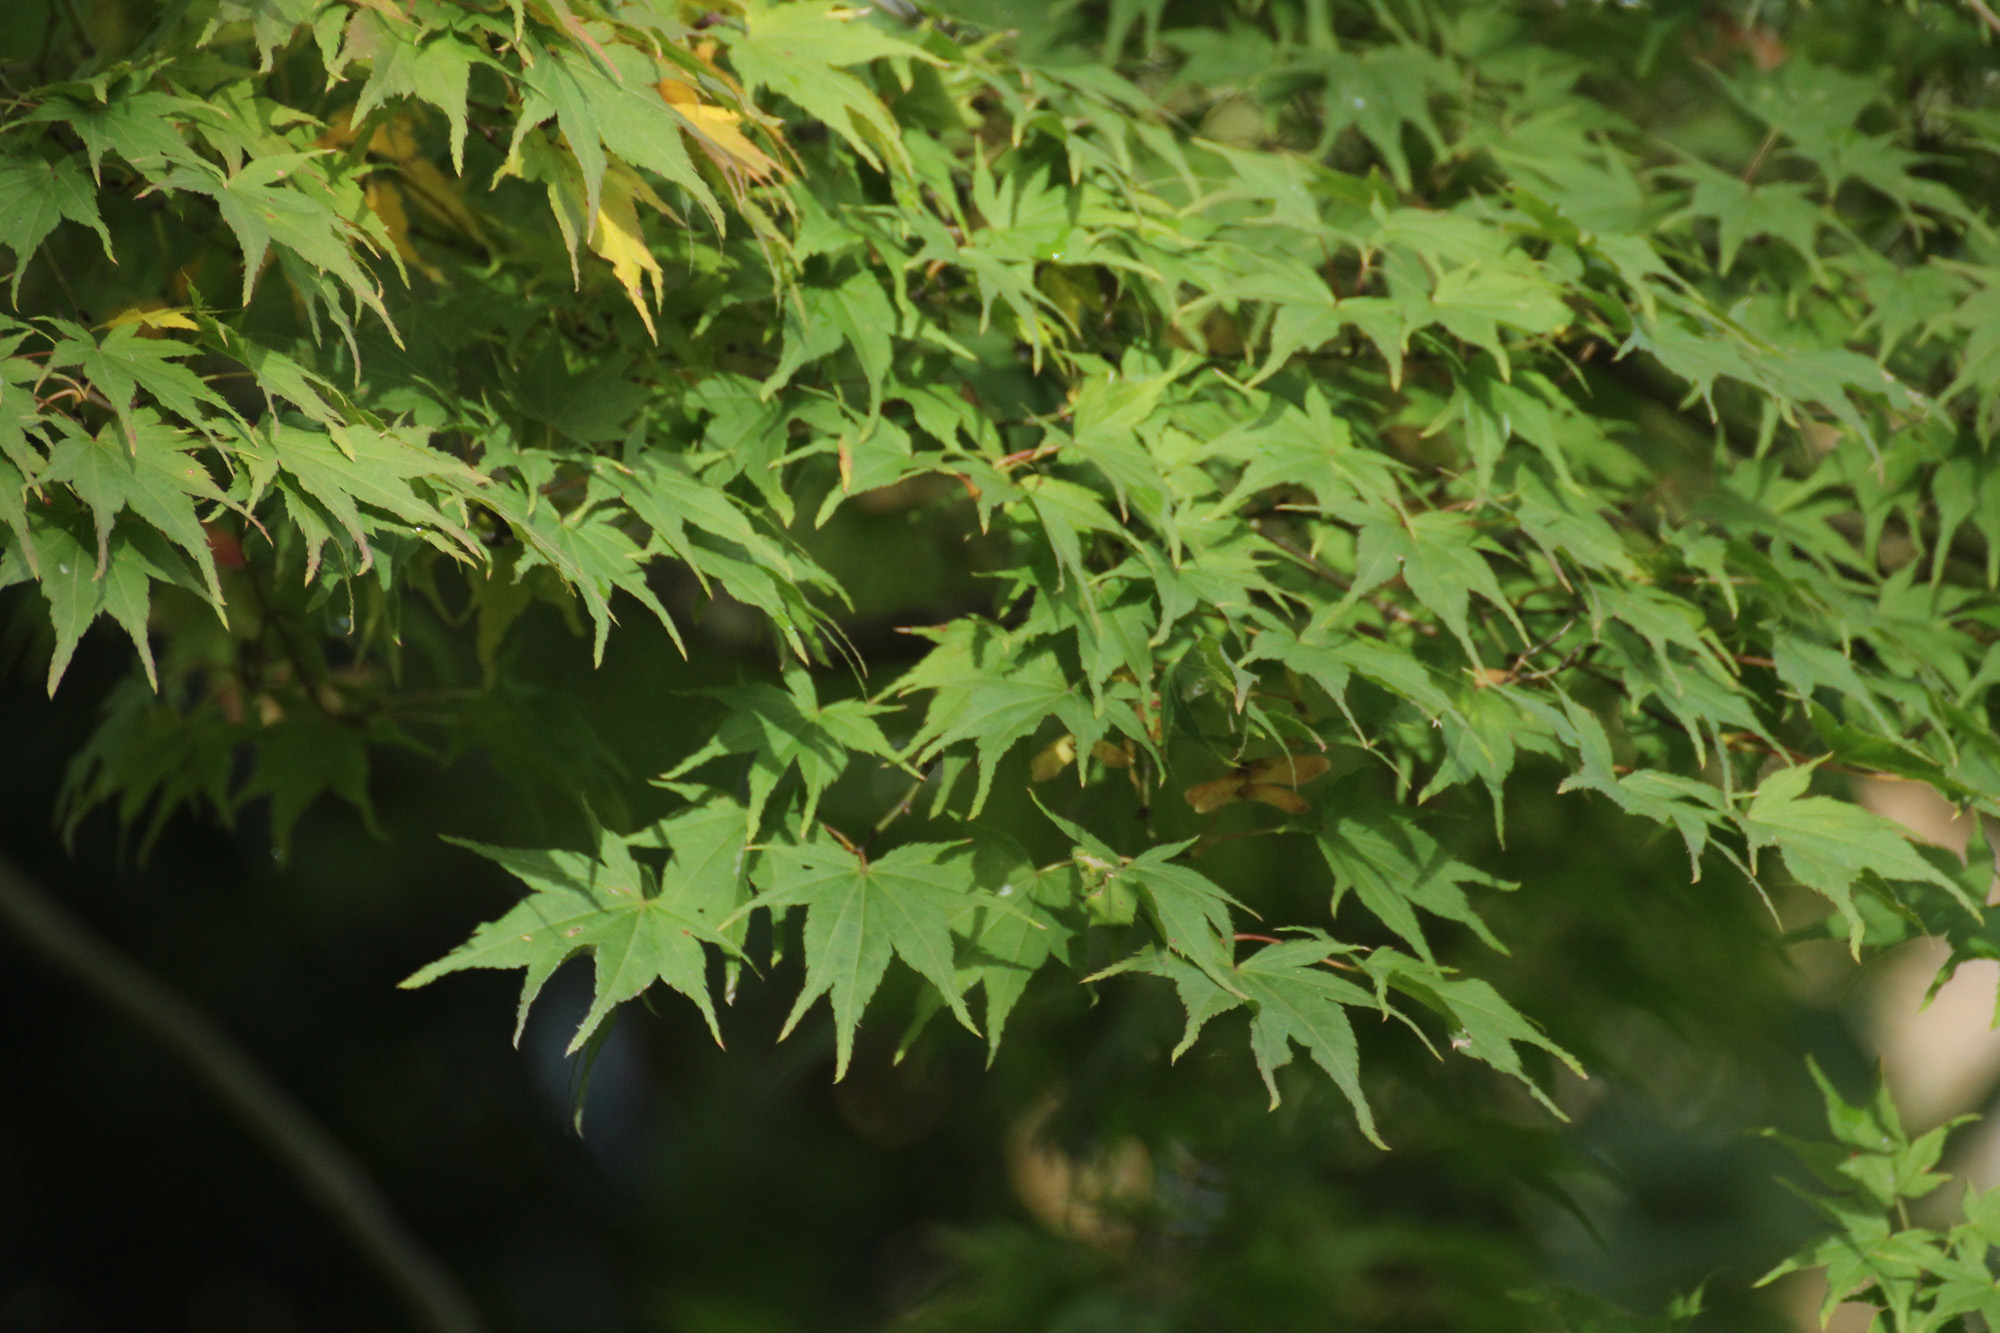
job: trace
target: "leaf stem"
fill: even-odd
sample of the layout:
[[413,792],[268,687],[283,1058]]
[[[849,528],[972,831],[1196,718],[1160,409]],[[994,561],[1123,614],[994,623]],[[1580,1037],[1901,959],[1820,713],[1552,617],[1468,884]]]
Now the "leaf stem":
[[437,1333],[482,1333],[484,1326],[465,1292],[404,1224],[355,1160],[205,1015],[89,931],[8,862],[0,858],[0,914],[45,961],[169,1049],[294,1172],[306,1190],[407,1303],[420,1325]]
[[[1746,184],[1752,183],[1775,146],[1780,136],[1780,131],[1774,126],[1769,129],[1749,162],[1740,174],[1740,179]],[[1979,4],[1982,0],[1968,0],[1968,3]]]

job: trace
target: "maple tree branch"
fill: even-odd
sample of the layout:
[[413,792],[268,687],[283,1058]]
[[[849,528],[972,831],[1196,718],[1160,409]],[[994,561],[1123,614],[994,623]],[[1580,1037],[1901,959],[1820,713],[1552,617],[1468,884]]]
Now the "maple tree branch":
[[461,1287],[402,1222],[357,1162],[205,1014],[91,932],[4,858],[0,858],[0,916],[48,963],[166,1047],[293,1171],[308,1193],[347,1234],[370,1263],[403,1297],[420,1326],[438,1333],[482,1333],[484,1326]]
[[2000,16],[1983,0],[1965,0],[1966,4],[1988,29],[1997,35],[2000,35]]

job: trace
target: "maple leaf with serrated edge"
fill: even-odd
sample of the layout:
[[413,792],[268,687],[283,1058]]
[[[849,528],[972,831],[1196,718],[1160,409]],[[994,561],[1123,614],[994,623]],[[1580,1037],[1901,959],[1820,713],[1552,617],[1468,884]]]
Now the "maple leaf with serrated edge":
[[530,886],[534,893],[502,917],[479,928],[463,946],[402,981],[404,987],[423,986],[443,974],[473,968],[526,968],[514,1036],[518,1043],[530,1006],[556,968],[580,951],[593,954],[596,992],[566,1051],[578,1052],[616,1005],[638,995],[658,980],[695,1002],[719,1045],[722,1039],[706,979],[707,943],[733,955],[737,949],[711,918],[712,896],[683,878],[672,861],[658,881],[633,858],[627,840],[600,829],[595,854],[501,848],[455,838],[446,839],[494,861]]
[[1191,868],[1172,864],[1170,859],[1191,847],[1196,839],[1156,846],[1133,858],[1124,858],[1080,825],[1054,813],[1032,796],[1045,815],[1076,843],[1077,862],[1099,881],[1093,892],[1101,893],[1118,883],[1136,892],[1164,946],[1198,967],[1212,982],[1233,994],[1242,993],[1233,977],[1233,924],[1229,909],[1243,906],[1207,878]]
[[645,547],[621,523],[622,513],[606,504],[586,504],[566,515],[515,486],[499,485],[482,492],[481,502],[510,523],[528,548],[516,562],[516,578],[541,564],[555,571],[581,598],[593,621],[593,661],[600,664],[614,617],[610,607],[613,592],[623,590],[654,614],[684,654],[686,649],[674,620],[645,580]]
[[840,135],[869,163],[881,170],[883,152],[894,164],[908,161],[897,124],[876,94],[843,68],[885,57],[939,63],[935,55],[859,20],[862,13],[825,0],[771,5],[760,2],[749,6],[742,32],[718,29],[729,43],[730,60],[751,91],[766,88],[784,95]]
[[224,497],[205,468],[187,450],[200,442],[163,422],[152,412],[135,413],[130,449],[107,428],[95,439],[68,432],[56,444],[40,480],[67,484],[92,511],[99,543],[95,568],[101,577],[109,564],[111,530],[119,513],[125,509],[156,528],[198,564],[214,603],[221,609],[222,594],[208,538],[195,511],[194,500],[222,503]]
[[32,550],[36,558],[38,588],[47,606],[55,642],[46,681],[48,693],[53,697],[82,636],[103,608],[105,582],[95,577],[95,558],[87,539],[80,539],[67,523],[44,520],[32,524],[29,534],[31,544],[9,546],[5,554],[6,565],[0,568],[0,586],[30,577],[25,551]]
[[1107,698],[1100,713],[1087,693],[1069,680],[1053,647],[1038,647],[1015,658],[1010,670],[982,668],[984,660],[1004,659],[1005,643],[991,627],[960,622],[929,656],[898,681],[899,694],[927,688],[933,692],[922,727],[910,743],[909,754],[918,763],[928,762],[957,742],[972,740],[979,758],[971,816],[983,807],[998,760],[1011,746],[1031,735],[1045,717],[1055,716],[1077,740],[1079,750],[1088,751],[1115,723],[1130,736],[1145,736],[1145,728],[1128,702]]
[[1492,566],[1483,552],[1491,547],[1472,524],[1459,515],[1432,511],[1401,519],[1369,523],[1362,528],[1357,552],[1355,581],[1349,595],[1351,601],[1401,574],[1416,597],[1443,620],[1475,665],[1481,660],[1471,637],[1467,613],[1469,595],[1475,592],[1503,613],[1525,644],[1531,641],[1516,612],[1501,589]]
[[953,854],[970,862],[976,886],[988,896],[969,902],[952,922],[954,934],[963,942],[958,955],[958,983],[965,993],[975,984],[982,988],[989,1067],[997,1054],[1006,1023],[1032,976],[1052,958],[1065,958],[1083,930],[1078,869],[1072,862],[1038,869],[1015,839],[979,825],[966,826],[970,840]]
[[[177,131],[174,118],[198,106],[189,99],[156,91],[127,92],[109,103],[78,100],[69,96],[52,96],[26,118],[28,122],[58,122],[68,125],[84,143],[94,178],[101,174],[102,161],[107,152],[115,154],[140,173],[152,179],[164,168],[191,163],[199,157]],[[72,217],[76,221],[88,223],[84,217]]]
[[1251,1036],[1253,1051],[1274,1109],[1281,1103],[1274,1072],[1292,1059],[1291,1043],[1303,1045],[1349,1100],[1363,1134],[1379,1147],[1384,1147],[1359,1082],[1359,1053],[1345,1010],[1351,1007],[1375,1008],[1374,996],[1321,964],[1346,948],[1317,933],[1308,937],[1264,945],[1237,965],[1238,980],[1252,1007]]
[[1468,900],[1463,886],[1474,885],[1502,889],[1516,888],[1454,858],[1409,817],[1392,809],[1358,809],[1329,807],[1316,841],[1335,879],[1333,910],[1337,915],[1342,899],[1350,892],[1426,961],[1433,957],[1415,909],[1466,925],[1488,946],[1507,952]]
[[306,808],[324,793],[334,795],[355,808],[371,835],[382,837],[367,790],[369,735],[360,727],[313,713],[305,712],[260,729],[255,738],[257,763],[236,799],[239,804],[265,795],[271,798],[270,823],[273,848],[278,861],[288,860],[293,829]]
[[369,75],[350,113],[353,124],[360,125],[374,108],[391,99],[413,97],[431,103],[444,114],[450,129],[450,148],[454,167],[462,173],[467,122],[467,97],[471,65],[483,62],[485,52],[451,34],[434,34],[419,42],[409,24],[363,10],[356,13],[345,34],[345,43],[333,72],[353,60],[369,61]]
[[1960,884],[1916,853],[1907,833],[1893,821],[1852,803],[1806,794],[1817,764],[1802,764],[1778,770],[1763,781],[1740,818],[1753,856],[1761,849],[1776,848],[1793,877],[1832,903],[1849,927],[1850,948],[1858,955],[1865,926],[1853,903],[1853,885],[1865,874],[1875,874],[1885,881],[1927,882],[1943,889],[1977,922],[1982,912]]
[[1483,979],[1455,975],[1451,969],[1384,947],[1356,957],[1360,967],[1375,982],[1378,998],[1384,1002],[1392,989],[1411,996],[1453,1024],[1451,1048],[1489,1065],[1521,1082],[1535,1099],[1560,1118],[1567,1118],[1525,1070],[1518,1047],[1537,1048],[1561,1061],[1581,1078],[1585,1076],[1583,1068],[1571,1055],[1544,1034]]
[[[259,434],[242,448],[268,458],[267,466],[281,470],[348,535],[360,553],[360,569],[372,568],[375,555],[367,537],[381,523],[374,510],[400,520],[426,543],[456,558],[484,562],[484,549],[457,513],[449,512],[440,499],[456,508],[476,494],[490,507],[500,508],[494,497],[483,494],[486,478],[455,458],[427,445],[428,431],[406,426],[382,428],[367,424],[341,424],[323,431],[269,418],[261,424]],[[325,539],[316,534],[305,566],[308,580],[318,565],[318,544]]]
[[819,997],[828,995],[836,1022],[836,1081],[845,1076],[862,1010],[879,985],[892,955],[900,957],[935,987],[966,1029],[978,1033],[958,983],[951,923],[978,893],[971,866],[963,859],[949,859],[950,844],[907,844],[872,860],[830,842],[799,845],[781,844],[766,847],[753,874],[761,891],[747,908],[777,912],[804,906],[806,981],[780,1035],[787,1036]]
[[1370,991],[1321,965],[1353,951],[1317,931],[1299,931],[1302,937],[1266,944],[1230,969],[1231,984],[1225,990],[1208,972],[1170,953],[1148,948],[1093,976],[1091,981],[1129,971],[1161,976],[1174,982],[1186,1014],[1185,1032],[1173,1054],[1176,1059],[1191,1048],[1208,1020],[1246,1004],[1249,1008],[1252,1052],[1274,1110],[1282,1103],[1275,1072],[1293,1059],[1292,1042],[1302,1044],[1349,1101],[1362,1133],[1376,1146],[1385,1148],[1360,1085],[1358,1044],[1345,1011],[1354,1007],[1376,1012],[1384,1007]]
[[160,405],[196,427],[204,421],[203,406],[221,414],[234,415],[223,400],[192,371],[177,361],[201,350],[196,346],[172,340],[146,337],[140,328],[130,325],[115,326],[100,340],[69,321],[53,320],[49,324],[64,336],[56,340],[46,364],[49,370],[75,366],[113,408],[135,450],[138,419],[137,398],[142,389]]
[[803,552],[752,521],[748,513],[723,487],[693,478],[670,456],[649,452],[619,468],[600,461],[594,483],[615,491],[652,532],[652,544],[686,563],[706,590],[713,582],[737,600],[768,614],[800,661],[814,657],[806,636],[814,633],[825,617],[806,596],[806,588],[839,593],[838,585]]
[[15,261],[12,279],[13,298],[18,303],[21,282],[31,256],[61,221],[69,220],[94,229],[109,256],[113,241],[99,214],[94,184],[76,161],[65,159],[54,162],[0,156],[0,244],[12,250]]
[[364,232],[338,213],[324,193],[303,187],[314,182],[306,167],[328,150],[261,156],[226,176],[205,160],[175,170],[162,180],[162,187],[208,196],[215,201],[222,218],[236,237],[243,255],[243,304],[248,305],[266,258],[275,243],[281,255],[305,266],[287,269],[295,278],[310,274],[329,276],[345,288],[357,305],[367,308],[397,338],[380,291],[356,252],[374,248]]
[[712,740],[657,781],[665,786],[710,760],[727,755],[752,755],[747,814],[749,830],[753,835],[770,796],[786,773],[795,767],[806,790],[799,828],[810,827],[821,794],[847,767],[854,753],[890,759],[894,752],[874,719],[888,707],[859,700],[839,700],[821,705],[810,674],[797,666],[787,671],[784,688],[764,683],[702,691],[731,707]]

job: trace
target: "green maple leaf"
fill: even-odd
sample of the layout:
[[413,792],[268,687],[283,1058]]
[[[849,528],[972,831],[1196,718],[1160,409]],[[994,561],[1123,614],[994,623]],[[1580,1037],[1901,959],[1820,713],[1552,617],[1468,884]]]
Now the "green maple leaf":
[[262,68],[269,70],[274,50],[286,43],[299,26],[311,20],[319,7],[315,0],[219,0],[200,38],[204,44],[225,25],[241,22],[248,24],[258,49]]
[[1504,378],[1510,371],[1510,360],[1496,325],[1506,325],[1533,334],[1552,334],[1567,326],[1573,316],[1562,296],[1561,288],[1539,273],[1532,264],[1509,255],[1508,261],[1486,262],[1447,272],[1439,279],[1431,296],[1431,312],[1440,324],[1456,336],[1488,351],[1499,365]]
[[1350,1101],[1363,1134],[1379,1147],[1384,1147],[1360,1084],[1358,1047],[1345,1011],[1350,1007],[1375,1008],[1374,998],[1366,990],[1320,964],[1345,948],[1318,934],[1263,947],[1243,960],[1236,970],[1239,982],[1252,1007],[1251,1038],[1253,1051],[1274,1109],[1281,1103],[1274,1072],[1291,1060],[1293,1041],[1304,1047]]
[[753,833],[770,796],[786,773],[795,767],[806,790],[800,828],[810,827],[821,793],[846,769],[853,753],[889,758],[894,752],[873,718],[887,707],[852,699],[820,704],[810,674],[796,667],[786,673],[784,688],[764,683],[702,691],[731,709],[710,742],[658,780],[668,785],[707,761],[726,755],[752,756],[747,817]]
[[1055,716],[1075,738],[1079,753],[1084,753],[1117,722],[1128,735],[1144,735],[1146,730],[1128,703],[1107,698],[1100,714],[1087,689],[1070,680],[1052,646],[1038,646],[1009,660],[1012,642],[989,626],[961,621],[939,638],[939,647],[897,684],[900,694],[927,688],[933,692],[923,725],[911,743],[909,753],[917,763],[929,762],[955,743],[972,740],[978,756],[977,784],[971,810],[975,816],[983,806],[996,764],[1010,747],[1032,734],[1045,717]]
[[1135,857],[1122,857],[1083,827],[1048,810],[1036,796],[1036,803],[1043,813],[1076,842],[1075,862],[1084,870],[1093,895],[1120,889],[1137,894],[1165,948],[1199,968],[1212,982],[1232,994],[1241,994],[1234,976],[1232,909],[1243,906],[1199,872],[1171,861],[1196,840],[1158,845]]
[[52,97],[26,119],[30,121],[50,121],[68,124],[85,144],[93,176],[99,173],[106,152],[115,153],[134,169],[152,179],[166,168],[198,162],[198,156],[185,142],[175,124],[175,118],[199,106],[188,99],[156,91],[127,92],[107,102],[82,101],[66,96]]
[[464,945],[400,983],[406,987],[421,986],[444,974],[471,968],[526,968],[515,1033],[517,1042],[531,1004],[555,969],[577,953],[589,951],[596,967],[593,1002],[566,1049],[579,1051],[616,1005],[634,997],[659,980],[697,1005],[719,1044],[722,1039],[706,979],[706,944],[734,954],[735,948],[710,917],[711,900],[701,887],[691,885],[672,861],[659,881],[632,857],[627,841],[601,829],[595,854],[499,848],[455,838],[449,840],[496,861],[535,891],[500,919],[480,927]]
[[1348,1099],[1364,1136],[1385,1149],[1359,1082],[1358,1045],[1346,1012],[1349,1007],[1377,1011],[1385,1007],[1366,989],[1322,965],[1353,950],[1311,930],[1299,938],[1266,945],[1230,969],[1227,989],[1204,969],[1165,951],[1150,948],[1097,974],[1096,978],[1133,970],[1172,979],[1186,1012],[1186,1030],[1173,1054],[1176,1059],[1192,1047],[1208,1020],[1246,1004],[1250,1010],[1252,1053],[1275,1110],[1282,1102],[1274,1075],[1293,1058],[1292,1043],[1302,1045]]
[[958,983],[951,924],[977,892],[970,865],[963,859],[949,859],[949,844],[908,844],[872,861],[831,843],[766,847],[756,872],[763,889],[750,906],[775,912],[805,906],[806,981],[780,1036],[788,1034],[819,997],[829,996],[836,1025],[836,1080],[845,1076],[862,1010],[879,985],[892,955],[901,958],[935,987],[964,1027],[978,1033]]
[[50,369],[75,366],[114,408],[134,450],[139,419],[136,400],[140,390],[193,426],[202,424],[204,406],[234,417],[225,402],[194,373],[177,360],[200,351],[196,346],[168,339],[144,337],[141,328],[125,324],[109,331],[100,341],[84,329],[67,321],[49,321],[60,334],[46,363]]
[[346,397],[330,381],[286,354],[259,344],[207,315],[197,315],[195,320],[211,346],[237,360],[250,371],[269,404],[274,397],[290,403],[311,420],[330,429],[345,424],[351,418],[334,404],[348,405]]
[[980,984],[984,997],[989,1066],[996,1055],[1008,1018],[1022,996],[1031,977],[1051,959],[1065,957],[1082,932],[1077,910],[1080,899],[1077,867],[1070,865],[1036,869],[1016,845],[996,883],[982,874],[977,882],[995,901],[974,903],[953,922],[954,931],[967,942],[962,952],[958,976],[964,989]]
[[1378,998],[1384,1000],[1391,989],[1408,994],[1453,1024],[1451,1050],[1487,1064],[1521,1082],[1536,1099],[1561,1118],[1562,1112],[1525,1070],[1520,1052],[1522,1047],[1538,1048],[1563,1062],[1580,1077],[1585,1074],[1578,1062],[1505,1000],[1489,983],[1479,978],[1454,975],[1451,969],[1410,957],[1392,948],[1378,948],[1359,960],[1361,968],[1375,980]]
[[1499,584],[1493,568],[1483,552],[1491,548],[1473,525],[1457,514],[1429,511],[1401,520],[1371,522],[1363,527],[1358,547],[1356,578],[1349,598],[1356,598],[1400,574],[1420,601],[1441,618],[1475,664],[1480,660],[1469,631],[1468,596],[1475,592],[1502,612],[1526,644],[1530,638]]
[[0,244],[12,250],[15,259],[12,286],[14,300],[18,304],[20,285],[30,257],[60,222],[66,219],[90,227],[99,235],[107,255],[111,253],[112,239],[99,214],[94,185],[78,163],[69,157],[53,162],[0,156]]
[[733,598],[768,615],[801,661],[814,657],[807,636],[815,636],[825,616],[808,597],[808,589],[839,593],[838,585],[803,552],[758,525],[721,485],[689,476],[676,458],[648,452],[622,468],[599,461],[594,482],[615,491],[652,532],[651,546],[685,562],[706,589],[716,583]]
[[257,761],[249,780],[235,798],[239,804],[265,795],[271,798],[270,826],[274,850],[279,860],[288,859],[292,833],[300,816],[320,795],[329,793],[346,801],[359,812],[365,825],[374,836],[381,837],[367,789],[369,735],[364,729],[307,711],[257,731],[255,738]]
[[1615,772],[1610,742],[1596,716],[1567,698],[1563,703],[1574,730],[1577,753],[1583,769],[1563,781],[1558,790],[1563,793],[1579,789],[1595,790],[1608,797],[1625,812],[1671,825],[1681,836],[1689,854],[1692,878],[1699,880],[1701,856],[1709,844],[1711,831],[1726,824],[1728,814],[1727,797],[1712,785],[1684,775],[1645,768],[1622,776]]
[[39,589],[48,607],[55,643],[46,682],[52,698],[82,636],[104,608],[104,581],[95,577],[96,557],[84,540],[80,540],[67,524],[45,520],[30,527],[32,545],[12,546],[7,550],[8,573],[0,578],[0,586],[29,575],[25,551],[34,551]]
[[510,487],[496,487],[481,496],[483,503],[508,520],[528,545],[528,551],[516,564],[517,578],[540,563],[552,568],[581,598],[593,621],[593,661],[600,664],[614,619],[610,602],[615,591],[627,592],[658,619],[685,655],[686,649],[673,618],[646,582],[645,547],[620,523],[621,513],[605,505],[586,505],[566,515]]
[[1415,126],[1435,146],[1443,142],[1430,109],[1431,89],[1448,78],[1448,67],[1426,50],[1414,47],[1385,46],[1359,52],[1329,51],[1317,55],[1325,73],[1322,150],[1344,129],[1352,125],[1378,150],[1398,184],[1409,189],[1410,170],[1403,143],[1404,126]]
[[879,150],[906,167],[907,158],[899,128],[886,107],[866,85],[843,68],[882,58],[898,58],[940,63],[931,53],[858,20],[857,13],[825,0],[802,3],[750,5],[741,34],[718,30],[730,40],[730,59],[750,90],[768,89],[785,96],[843,137],[871,166],[882,168]]
[[1718,226],[1719,270],[1726,274],[1732,267],[1745,241],[1768,235],[1787,242],[1810,266],[1819,267],[1816,239],[1821,218],[1819,207],[1809,198],[1806,186],[1791,182],[1751,186],[1739,178],[1697,161],[1672,169],[1695,185],[1684,215],[1714,219]]
[[796,300],[785,303],[783,349],[779,363],[761,387],[767,396],[786,384],[803,365],[844,349],[854,354],[869,390],[869,427],[880,410],[884,384],[890,372],[896,319],[890,301],[876,277],[863,267],[833,286],[808,285],[799,290]]
[[1887,881],[1923,882],[1941,887],[1977,921],[1982,913],[1960,884],[1917,854],[1906,832],[1893,821],[1857,805],[1827,797],[1805,795],[1816,765],[1804,764],[1780,770],[1764,780],[1741,818],[1753,854],[1764,847],[1779,850],[1791,875],[1832,903],[1848,925],[1851,948],[1858,954],[1865,926],[1853,903],[1853,886],[1866,873]]
[[[967,841],[954,845],[946,858],[968,867],[978,894],[968,898],[950,924],[958,947],[956,981],[960,993],[969,995],[976,986],[983,992],[989,1067],[996,1056],[1008,1017],[1021,998],[1031,977],[1053,958],[1068,961],[1085,925],[1078,868],[1068,863],[1037,869],[1015,838],[980,825],[966,825]],[[926,986],[898,1053],[898,1060],[944,1003],[941,993]]]
[[339,64],[356,59],[370,61],[369,75],[350,113],[352,126],[360,127],[376,107],[391,99],[412,97],[427,101],[444,113],[450,128],[453,166],[462,173],[467,120],[466,104],[471,66],[482,59],[484,52],[452,35],[435,35],[420,43],[410,38],[407,25],[364,10],[357,12],[347,30]]
[[1317,841],[1335,878],[1334,913],[1347,893],[1352,891],[1371,912],[1428,961],[1432,958],[1416,909],[1467,925],[1488,946],[1506,952],[1465,897],[1465,885],[1509,889],[1516,887],[1456,860],[1411,819],[1387,810],[1365,811],[1348,806],[1329,808]]
[[1427,663],[1412,655],[1333,628],[1310,627],[1301,635],[1286,629],[1260,634],[1244,665],[1263,660],[1275,660],[1317,683],[1344,708],[1346,691],[1356,675],[1414,704],[1428,716],[1436,717],[1450,713],[1454,707]]
[[156,528],[193,560],[201,570],[212,601],[220,608],[222,595],[208,539],[194,508],[196,499],[220,503],[224,498],[205,467],[191,455],[187,446],[198,443],[146,410],[135,414],[131,449],[108,428],[94,440],[68,432],[55,446],[40,480],[67,483],[93,512],[98,542],[96,569],[101,577],[108,564],[111,532],[118,514],[125,509]]
[[[376,512],[391,516],[433,546],[455,556],[483,561],[484,549],[458,515],[439,505],[440,497],[460,501],[477,493],[491,507],[500,508],[494,497],[481,493],[485,478],[460,461],[423,443],[428,433],[413,427],[376,428],[368,425],[336,425],[330,432],[269,419],[263,425],[260,439],[245,447],[256,453],[268,449],[268,466],[282,470],[293,485],[336,522],[360,551],[360,569],[370,569],[376,556],[367,538],[380,524]],[[306,575],[309,581],[318,564],[324,527],[310,544]]]
[[259,156],[226,176],[204,160],[173,172],[162,181],[164,187],[208,196],[215,201],[223,219],[236,237],[243,255],[243,303],[248,305],[265,260],[273,245],[306,268],[287,265],[295,279],[310,274],[329,276],[347,289],[354,301],[372,311],[393,334],[394,326],[383,303],[379,287],[356,255],[363,233],[337,212],[323,191],[301,187],[314,182],[310,167],[326,150]]
[[1171,864],[1170,858],[1186,850],[1193,840],[1157,846],[1126,862],[1116,877],[1135,887],[1160,937],[1169,949],[1191,961],[1226,990],[1236,991],[1237,983],[1230,973],[1235,929],[1230,909],[1242,906],[1217,885],[1190,867]]

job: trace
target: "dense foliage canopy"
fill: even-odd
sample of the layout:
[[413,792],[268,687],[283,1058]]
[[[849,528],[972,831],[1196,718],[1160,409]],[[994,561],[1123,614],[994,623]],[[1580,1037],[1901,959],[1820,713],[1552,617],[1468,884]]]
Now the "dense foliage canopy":
[[[139,854],[179,815],[252,826],[284,858],[303,814],[330,798],[373,822],[370,766],[415,761],[490,785],[487,825],[437,828],[518,877],[528,895],[407,983],[470,968],[522,969],[521,1018],[566,959],[591,957],[595,990],[571,1046],[589,1055],[620,1005],[660,985],[725,1039],[738,992],[785,986],[788,1019],[830,1034],[834,1066],[964,1044],[992,1062],[1024,1042],[1072,1145],[1138,1132],[1158,1160],[1144,1189],[1073,1183],[1068,1240],[966,1240],[954,1278],[912,1306],[940,1328],[1320,1327],[1335,1307],[1370,1327],[1606,1326],[1522,1261],[1474,1246],[1478,1210],[1396,1224],[1327,1203],[1309,1178],[1463,1140],[1491,1178],[1464,1195],[1565,1194],[1562,1122],[1643,1064],[1617,1006],[1656,1012],[1700,1050],[1765,1000],[1712,985],[1814,937],[1864,955],[1923,933],[1949,939],[1953,962],[1998,956],[1984,839],[1963,863],[1850,800],[1854,774],[1927,784],[1959,807],[1999,817],[2000,247],[1990,210],[2000,171],[1992,15],[1977,2],[1607,6],[1539,0],[884,6],[659,0],[68,0],[0,15],[0,230],[13,313],[0,321],[0,574],[54,691],[94,623],[129,635],[133,660],[62,793],[69,831],[110,810]],[[1795,1261],[1882,1305],[1895,1329],[1999,1327],[2000,1203],[1979,1196],[1951,1231],[1911,1223],[1945,1142],[1833,1099],[1831,1234]],[[1312,1169],[1252,1201],[1203,1134],[1242,1135],[1252,1098],[1312,1143]],[[1116,1111],[1118,1079],[1154,1090],[1153,1111]],[[600,671],[549,665],[574,634]]]

